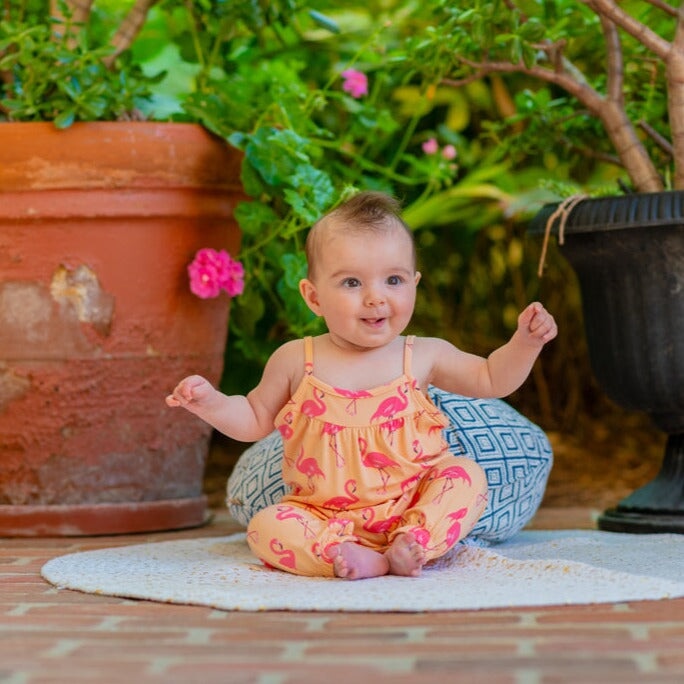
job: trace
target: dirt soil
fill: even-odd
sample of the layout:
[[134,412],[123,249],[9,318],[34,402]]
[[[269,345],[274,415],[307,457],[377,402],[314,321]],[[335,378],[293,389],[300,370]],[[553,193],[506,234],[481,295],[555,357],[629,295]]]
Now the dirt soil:
[[[569,507],[580,506],[603,510],[612,506],[656,475],[662,461],[666,436],[652,425],[648,417],[642,414],[625,412],[617,409],[613,414],[592,420],[590,416],[582,420],[582,426],[573,433],[554,431],[547,431],[554,453],[554,461],[542,507]],[[212,507],[224,506],[226,481],[237,459],[247,445],[230,440],[220,435],[214,435],[205,478],[205,491]]]

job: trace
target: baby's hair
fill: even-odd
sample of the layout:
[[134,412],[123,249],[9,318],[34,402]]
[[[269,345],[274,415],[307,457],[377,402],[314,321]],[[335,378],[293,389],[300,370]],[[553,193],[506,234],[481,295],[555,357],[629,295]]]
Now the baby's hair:
[[309,277],[313,277],[314,268],[317,252],[320,247],[322,234],[334,228],[350,234],[356,234],[370,232],[383,232],[394,227],[399,227],[404,230],[410,239],[415,263],[415,245],[413,235],[410,229],[401,217],[401,204],[397,199],[385,193],[376,191],[362,191],[336,207],[314,224],[308,234],[305,247]]

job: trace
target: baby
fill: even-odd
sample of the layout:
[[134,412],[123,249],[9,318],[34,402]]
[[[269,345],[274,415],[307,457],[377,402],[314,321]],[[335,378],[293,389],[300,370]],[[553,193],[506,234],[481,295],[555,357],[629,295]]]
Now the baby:
[[530,304],[519,316],[517,329],[509,341],[485,358],[462,351],[443,339],[402,335],[413,315],[419,277],[412,234],[401,218],[399,205],[393,198],[378,192],[361,192],[326,215],[311,228],[307,240],[308,277],[300,282],[300,293],[311,310],[325,320],[328,333],[282,344],[268,360],[259,384],[245,396],[224,396],[199,375],[183,379],[166,400],[170,407],[184,407],[230,437],[241,441],[257,441],[278,427],[284,442],[283,478],[291,491],[277,504],[259,511],[248,524],[247,539],[253,553],[269,566],[302,575],[356,579],[386,575],[418,576],[425,563],[444,554],[471,531],[487,505],[487,482],[481,467],[469,458],[450,455],[441,431],[449,422],[425,394],[429,384],[468,397],[504,397],[523,384],[543,346],[558,334],[554,319],[539,302]]

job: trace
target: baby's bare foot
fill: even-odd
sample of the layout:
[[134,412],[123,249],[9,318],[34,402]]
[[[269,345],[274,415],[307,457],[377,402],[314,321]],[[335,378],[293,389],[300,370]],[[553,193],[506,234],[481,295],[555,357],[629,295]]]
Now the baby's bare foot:
[[389,563],[386,556],[368,548],[352,542],[343,542],[331,549],[330,553],[333,557],[333,564],[334,574],[338,577],[348,579],[358,579],[375,577],[387,574],[389,570]]
[[389,549],[385,552],[385,556],[389,564],[389,574],[405,576],[416,576],[420,575],[422,568],[426,561],[425,553],[424,549],[411,533],[404,533],[397,536]]

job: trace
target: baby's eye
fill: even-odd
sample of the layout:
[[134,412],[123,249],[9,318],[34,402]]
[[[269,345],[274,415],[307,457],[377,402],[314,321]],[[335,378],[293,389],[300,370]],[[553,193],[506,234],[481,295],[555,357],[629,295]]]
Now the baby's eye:
[[392,275],[387,278],[387,283],[390,285],[398,285],[404,282],[404,280],[401,276],[397,275]]
[[354,288],[359,287],[361,283],[360,282],[357,278],[349,277],[350,278],[345,278],[343,281],[343,286],[345,287]]

